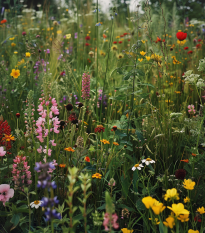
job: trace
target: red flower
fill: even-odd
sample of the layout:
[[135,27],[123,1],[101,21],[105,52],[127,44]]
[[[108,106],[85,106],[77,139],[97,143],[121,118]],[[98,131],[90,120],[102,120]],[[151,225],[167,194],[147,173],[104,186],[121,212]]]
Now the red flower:
[[105,129],[102,125],[98,125],[95,129],[94,131],[95,133],[100,132],[98,133],[103,132],[104,132],[104,128]]
[[76,124],[78,123],[77,116],[76,118],[76,113],[71,113],[69,117],[68,118],[69,121],[71,121],[71,123]]
[[60,73],[60,76],[64,76],[65,75],[65,71],[64,71]]
[[87,156],[86,155],[85,160],[86,162],[90,162],[90,158]]
[[85,39],[86,40],[90,40],[90,36],[86,36]]
[[197,216],[195,217],[194,218],[195,223],[197,220],[197,222],[201,222],[202,220]]
[[[22,35],[25,36],[26,34],[25,30],[24,32],[23,30]],[[36,35],[36,37],[37,37],[37,36]],[[39,35],[39,37],[40,37],[40,36]]]
[[198,39],[198,42],[201,42],[201,39]]
[[112,131],[116,131],[117,130],[117,126],[113,126],[111,130]]
[[165,42],[165,39],[163,39],[162,42]]
[[189,163],[189,160],[187,159],[183,160],[179,160],[186,163]]
[[6,18],[5,20],[4,18],[1,22],[1,24],[3,24],[7,22]]
[[0,146],[5,146],[7,151],[10,149],[11,149],[11,141],[8,141],[2,140],[5,134],[6,135],[11,135],[11,130],[10,126],[9,126],[7,121],[4,121],[4,123],[1,119],[0,122]]
[[184,50],[188,50],[188,47],[184,47]]
[[19,118],[20,117],[20,113],[16,113],[16,117]]
[[117,42],[120,44],[123,42],[121,41]]
[[125,33],[122,35],[127,35],[129,33]]
[[176,179],[184,180],[184,179],[186,175],[186,171],[183,169],[178,169],[175,173],[175,174]]
[[120,35],[120,37],[124,37],[124,35]]
[[130,41],[130,39],[127,40]]
[[114,41],[113,44],[117,44],[117,41]]
[[104,34],[103,33],[103,38],[107,38],[108,37]]
[[187,52],[189,53],[187,54],[192,54],[194,52],[191,50]]
[[161,42],[161,38],[157,37],[157,42]]
[[89,46],[90,44],[89,43],[85,43],[85,46]]
[[187,36],[187,33],[181,32],[177,32],[176,35],[177,39],[181,41],[185,40]]
[[201,44],[197,44],[196,47],[196,48],[200,48],[201,46]]

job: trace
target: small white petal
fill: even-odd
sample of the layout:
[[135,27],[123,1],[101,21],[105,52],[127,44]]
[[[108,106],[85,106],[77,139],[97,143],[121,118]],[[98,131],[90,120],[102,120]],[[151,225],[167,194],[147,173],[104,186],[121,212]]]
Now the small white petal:
[[136,169],[136,167],[132,167],[132,170],[135,171]]
[[137,167],[138,170],[141,170],[141,167]]

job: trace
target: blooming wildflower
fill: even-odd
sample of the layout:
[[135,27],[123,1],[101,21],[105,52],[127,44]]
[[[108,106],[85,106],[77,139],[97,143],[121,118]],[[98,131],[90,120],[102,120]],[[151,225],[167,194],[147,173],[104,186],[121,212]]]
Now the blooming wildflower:
[[153,211],[156,215],[159,215],[166,207],[162,204],[164,203],[161,203],[158,201],[156,199],[151,207]]
[[94,53],[95,52],[91,51],[88,53],[90,56],[90,57],[94,57]]
[[160,223],[158,218],[153,219],[151,218],[148,219],[151,220],[154,225],[159,225]]
[[106,54],[104,51],[100,50],[100,54],[101,56],[105,56]]
[[189,160],[187,159],[183,160],[179,160],[186,163],[189,163]]
[[175,220],[173,216],[168,216],[170,217],[166,218],[166,223],[164,220],[163,224],[167,227],[171,228],[172,229],[175,224]]
[[148,61],[152,58],[150,56],[145,56],[146,60]]
[[165,195],[164,198],[167,202],[168,199],[173,200],[179,200],[179,194],[178,194],[176,189],[174,188],[170,189],[167,190]]
[[180,215],[178,216],[180,217],[176,218],[182,222],[186,222],[189,221],[189,214],[185,214],[184,215]]
[[11,46],[14,47],[17,45],[15,43],[11,43]]
[[174,212],[177,218],[180,214],[188,214],[189,216],[189,211],[185,209],[184,210],[184,205],[181,203],[177,203],[179,204],[172,204],[172,207],[170,207],[168,206],[167,208]]
[[129,230],[126,228],[124,228],[120,230],[124,233],[132,233],[133,231],[134,230]]
[[37,210],[39,207],[40,205],[41,207],[42,201],[36,200],[34,202],[30,203],[31,208],[34,208],[34,206]]
[[3,135],[5,136],[1,139],[9,142],[10,141],[14,141],[15,140],[14,136],[10,135]]
[[112,177],[108,183],[109,186],[112,187],[116,185],[116,183],[114,179]]
[[70,152],[74,152],[76,150],[74,150],[70,147],[66,148],[63,150]]
[[188,50],[188,47],[184,47],[184,50]]
[[116,131],[117,130],[117,126],[113,126],[111,130],[112,131]]
[[5,207],[5,202],[10,201],[8,200],[14,196],[14,189],[10,189],[10,185],[6,184],[1,184],[0,187],[0,201],[4,203],[3,204]]
[[113,44],[117,44],[117,41],[114,41]]
[[146,42],[143,40],[140,41],[144,44]]
[[143,60],[143,58],[139,59],[141,58],[138,58],[138,61],[142,62]]
[[155,199],[150,196],[146,196],[148,197],[144,197],[142,200],[142,201],[147,209],[151,208],[156,200],[157,199]]
[[118,49],[117,46],[118,45],[114,45],[111,47],[111,51],[116,51]]
[[188,190],[193,190],[195,185],[195,181],[194,183],[191,179],[184,179],[183,185],[185,185],[183,187]]
[[120,44],[123,42],[121,41],[117,42]]
[[18,54],[18,52],[16,51],[14,51],[14,54]]
[[71,34],[67,34],[65,35],[66,39],[70,39],[71,38]]
[[70,103],[65,106],[67,110],[67,111],[71,111],[73,109],[73,105]]
[[86,162],[90,162],[90,158],[87,156],[86,155],[85,160]]
[[97,126],[94,131],[95,133],[100,132],[98,133],[103,132],[104,132],[104,128],[105,129],[102,125],[97,125]]
[[188,54],[192,54],[193,53],[192,49],[191,51],[188,51]]
[[6,153],[6,151],[4,151],[4,147],[0,147],[0,157],[5,155]]
[[199,212],[200,214],[204,214],[205,212],[205,208],[203,207],[199,208],[198,207],[197,212]]
[[82,96],[80,96],[84,99],[89,99],[90,97],[90,75],[87,73],[83,73],[82,78],[82,88],[81,93],[82,91]]
[[92,178],[101,179],[101,177],[102,175],[98,173],[96,173],[92,175]]
[[177,32],[176,35],[177,39],[181,41],[185,40],[187,36],[187,33],[181,32]]
[[3,24],[7,22],[6,18],[5,20],[4,18],[1,22],[1,24]]
[[66,167],[66,164],[59,164],[59,167],[64,168]]
[[103,226],[105,227],[105,231],[109,231],[108,225],[109,227],[111,221],[111,224],[114,229],[118,229],[119,228],[119,224],[117,222],[118,217],[116,213],[111,215],[112,214],[106,213],[105,213],[104,217]]
[[25,30],[24,32],[23,30],[22,35],[25,36],[26,34]]
[[139,53],[143,56],[147,53],[143,51],[142,51]]
[[198,215],[194,217],[194,221],[197,222],[195,221],[199,222],[202,222],[201,218],[200,218]]
[[26,52],[25,57],[29,58],[31,55],[29,52]]
[[141,170],[141,167],[145,167],[141,164],[135,164],[132,168],[133,171],[137,170],[135,169]]
[[113,145],[119,146],[120,145],[116,142],[113,142]]
[[198,230],[194,230],[190,229],[189,228],[188,233],[199,233],[199,231]]
[[109,144],[111,143],[107,140],[104,139],[100,140],[103,144]]
[[14,40],[16,38],[14,37],[10,38],[8,39],[10,40]]
[[151,163],[155,163],[155,161],[149,158],[145,159],[144,160],[143,158],[142,163],[145,163],[147,166]]
[[117,56],[118,59],[121,59],[125,56],[121,53],[119,53]]
[[62,34],[62,32],[63,31],[59,30],[58,29],[57,34]]
[[193,108],[195,108],[194,105],[188,105],[188,107],[189,111],[188,109],[189,114],[195,114],[196,112],[197,111]]
[[90,36],[88,34],[85,38],[85,40],[90,40]]

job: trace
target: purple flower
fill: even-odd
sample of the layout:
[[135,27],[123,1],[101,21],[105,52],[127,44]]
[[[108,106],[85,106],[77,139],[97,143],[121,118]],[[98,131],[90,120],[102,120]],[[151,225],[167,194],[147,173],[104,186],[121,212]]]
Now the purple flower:
[[76,31],[74,38],[77,39],[78,35],[78,33]]
[[50,49],[47,49],[46,52],[48,54],[50,54]]

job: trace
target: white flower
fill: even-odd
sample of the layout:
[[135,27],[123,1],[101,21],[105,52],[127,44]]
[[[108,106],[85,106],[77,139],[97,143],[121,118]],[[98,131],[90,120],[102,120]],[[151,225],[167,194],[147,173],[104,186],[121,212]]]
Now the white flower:
[[133,171],[137,170],[135,169],[141,170],[141,167],[145,167],[141,164],[135,164],[132,168]]
[[155,161],[149,158],[145,159],[144,160],[143,158],[142,163],[145,163],[147,166],[151,163],[155,163]]
[[39,207],[40,205],[41,207],[42,201],[36,200],[34,202],[30,203],[31,208],[34,208],[34,206],[37,210]]

